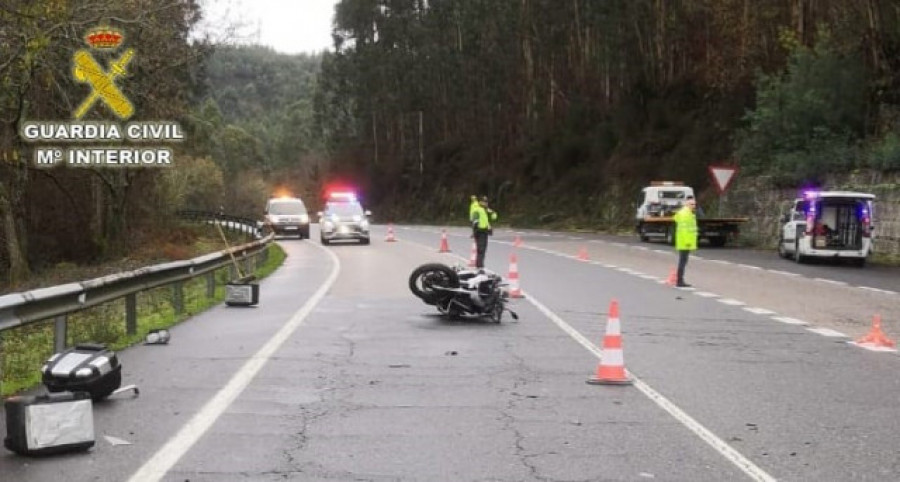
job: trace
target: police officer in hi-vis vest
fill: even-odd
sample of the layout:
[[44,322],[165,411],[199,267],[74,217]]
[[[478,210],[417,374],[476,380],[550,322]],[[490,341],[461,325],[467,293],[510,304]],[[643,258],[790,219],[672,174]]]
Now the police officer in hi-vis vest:
[[478,201],[477,205],[470,205],[470,221],[473,227],[473,234],[476,244],[476,268],[484,268],[484,259],[487,247],[488,236],[492,234],[492,229],[491,222],[497,220],[497,213],[488,207],[488,197],[482,196]]
[[692,197],[688,197],[685,204],[673,217],[676,223],[675,246],[679,256],[677,271],[677,287],[690,287],[691,285],[685,282],[684,275],[690,252],[697,249],[698,241],[698,232],[695,212],[696,208],[696,200]]

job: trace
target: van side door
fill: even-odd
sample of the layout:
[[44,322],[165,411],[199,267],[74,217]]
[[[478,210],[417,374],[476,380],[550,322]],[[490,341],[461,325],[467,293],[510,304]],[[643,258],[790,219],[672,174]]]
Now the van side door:
[[803,229],[805,229],[806,219],[805,207],[806,201],[798,199],[793,204],[786,217],[782,230],[782,238],[785,243],[792,248],[799,232]]

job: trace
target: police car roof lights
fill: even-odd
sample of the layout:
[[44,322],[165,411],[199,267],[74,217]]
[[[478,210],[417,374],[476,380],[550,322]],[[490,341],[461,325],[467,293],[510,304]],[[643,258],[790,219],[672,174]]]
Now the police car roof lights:
[[340,201],[349,202],[354,202],[357,200],[355,192],[349,191],[333,191],[328,194],[328,200],[340,202]]

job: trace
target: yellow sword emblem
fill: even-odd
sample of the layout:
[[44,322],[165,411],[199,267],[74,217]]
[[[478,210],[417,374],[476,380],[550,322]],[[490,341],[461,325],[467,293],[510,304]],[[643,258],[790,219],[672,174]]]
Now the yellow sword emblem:
[[134,108],[132,104],[115,84],[115,79],[126,74],[126,68],[134,54],[134,49],[128,49],[116,60],[111,63],[109,71],[104,71],[87,49],[77,50],[73,58],[74,62],[73,73],[74,77],[78,82],[87,83],[91,86],[92,92],[74,112],[74,117],[77,121],[82,118],[97,100],[103,100],[112,111],[121,119],[126,119],[132,116],[134,112]]

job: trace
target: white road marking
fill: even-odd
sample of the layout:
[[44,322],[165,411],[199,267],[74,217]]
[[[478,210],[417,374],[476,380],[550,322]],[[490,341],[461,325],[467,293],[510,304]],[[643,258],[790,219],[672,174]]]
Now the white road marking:
[[228,408],[281,346],[303,323],[309,314],[329,291],[336,280],[340,271],[340,261],[333,252],[315,243],[310,243],[328,254],[333,262],[333,267],[329,276],[322,285],[302,307],[235,373],[225,386],[221,389],[182,427],[180,431],[161,448],[130,477],[129,482],[157,481],[162,479],[166,474],[191,448]]
[[742,306],[747,304],[743,302],[738,300],[727,298],[721,298],[717,300],[717,301],[724,304],[734,306]]
[[702,291],[698,291],[694,293],[694,294],[698,296],[709,298],[715,298],[720,296],[714,293]]
[[[776,479],[764,471],[700,423],[628,370],[626,370],[627,374],[633,381],[633,386],[646,396],[711,447],[727,460],[735,465],[752,479],[756,481],[775,482]],[[599,358],[603,355],[601,350],[548,308],[536,300],[533,296],[524,293],[527,300],[561,329],[568,334],[578,343]]]
[[843,286],[847,286],[847,282],[833,280],[822,278],[813,278],[815,282],[816,281]]
[[858,286],[857,288],[869,291],[892,295],[896,295],[898,293],[894,291],[877,288],[865,286]]
[[849,341],[846,343],[853,345],[872,351],[879,352],[897,352],[897,348],[877,346],[869,343],[858,343],[854,341]]
[[778,316],[771,319],[778,321],[782,323],[794,325],[809,325],[809,323],[805,321],[794,318]]
[[743,310],[756,314],[761,315],[774,315],[775,313],[774,311],[763,308],[751,307],[744,307]]
[[761,270],[762,268],[758,266],[751,265],[745,264],[736,264],[736,266],[741,267],[747,269]]
[[845,334],[828,328],[807,328],[807,331],[828,337],[848,337]]
[[769,269],[768,271],[771,273],[776,274],[790,276],[797,277],[801,276],[800,274],[786,271],[776,270]]

